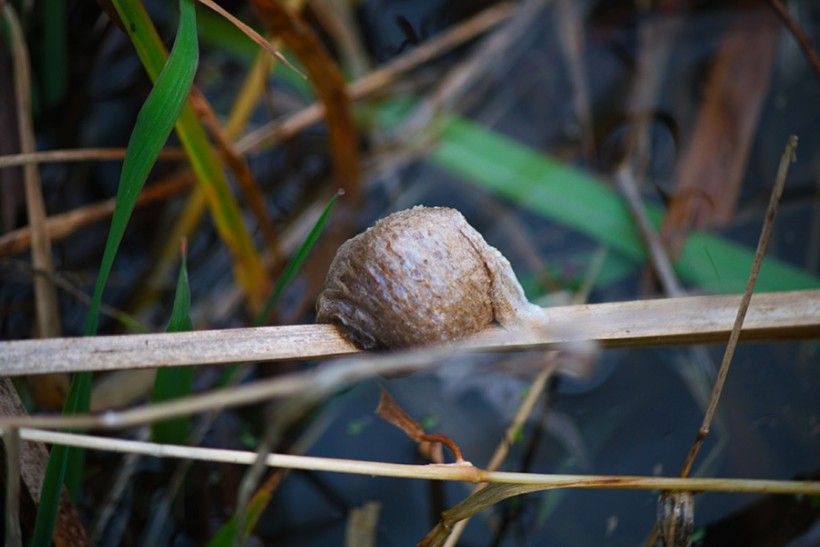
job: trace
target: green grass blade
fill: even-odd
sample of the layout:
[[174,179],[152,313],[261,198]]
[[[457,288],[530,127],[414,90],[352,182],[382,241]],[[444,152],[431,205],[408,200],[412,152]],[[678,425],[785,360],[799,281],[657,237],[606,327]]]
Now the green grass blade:
[[273,289],[266,299],[262,308],[255,318],[254,323],[255,326],[263,325],[266,321],[278,300],[284,290],[296,273],[323,231],[330,213],[338,198],[342,193],[338,192],[330,199],[322,213],[313,227],[285,268],[283,272],[277,280]]
[[[248,504],[247,509],[247,516],[244,528],[242,532],[242,538],[243,542],[249,537],[267,505],[268,505],[272,496],[273,492],[268,489],[262,489],[256,493]],[[225,523],[208,542],[207,547],[232,547],[235,543],[237,524],[236,516],[235,515]]]
[[[254,321],[255,326],[263,325],[285,288],[294,276],[315,244],[325,227],[330,214],[337,200],[343,192],[338,192],[329,200],[322,213],[280,276],[265,303],[262,310],[256,317]],[[262,489],[253,496],[247,507],[245,524],[243,532],[245,536],[249,535],[270,500],[271,492]],[[229,546],[233,544],[236,533],[237,522],[235,514],[217,532],[208,543],[209,547]],[[227,385],[238,369],[236,365],[226,367],[219,385]]]
[[43,91],[42,96],[46,107],[53,106],[61,101],[66,94],[68,79],[68,48],[66,4],[67,0],[47,0],[42,4],[43,30],[42,35],[43,39],[40,60],[40,71]]
[[[53,445],[50,453],[42,488],[40,502],[37,512],[31,543],[32,547],[49,547],[52,543],[52,537],[58,511],[60,495],[64,484],[69,465],[83,459],[71,455],[76,451],[62,445]],[[75,413],[87,410],[89,405],[91,388],[91,373],[82,373],[75,376],[64,409],[64,413]]]
[[[263,308],[256,316],[253,322],[254,326],[263,326],[279,298],[307,256],[324,229],[331,211],[336,201],[341,194],[341,190],[331,198],[309,233],[298,249],[280,277],[264,303]],[[223,371],[217,384],[221,386],[229,385],[240,368],[236,364],[223,367]]]
[[[618,193],[600,180],[480,125],[462,118],[452,117],[445,123],[439,146],[431,153],[431,159],[438,165],[480,186],[491,190],[527,208],[581,232],[618,252],[636,263],[643,263],[646,259],[645,249],[629,211]],[[701,288],[727,293],[738,293],[743,291],[753,257],[752,250],[709,232],[694,231],[689,235],[681,255],[674,265],[682,279]],[[772,258],[765,261],[755,290],[763,291],[808,289],[820,286],[820,280],[805,271]],[[647,203],[649,216],[658,227],[663,217],[662,208]]]
[[[116,205],[91,305],[84,330],[86,335],[96,334],[103,291],[115,257],[137,198],[161,149],[169,137],[192,85],[198,59],[198,51],[194,0],[180,0],[180,24],[171,55],[158,76],[154,87],[139,112],[123,163],[116,199]],[[115,0],[114,4],[119,10],[119,3]]]
[[[135,205],[136,199],[161,148],[169,136],[175,121],[192,85],[198,59],[198,50],[194,0],[180,0],[180,21],[172,53],[159,75],[155,85],[141,109],[129,142],[121,173],[115,208],[90,308],[86,318],[84,334],[88,336],[96,334],[103,292],[128,221]],[[55,446],[51,453],[44,481],[44,487],[36,520],[32,545],[50,545],[59,503],[60,492],[64,483],[69,487],[69,492],[78,490],[82,466],[82,450]],[[90,406],[91,373],[81,373],[75,376],[65,404],[64,413],[86,412]]]
[[[218,234],[231,252],[234,266],[234,274],[239,285],[255,306],[262,303],[268,282],[264,267],[243,220],[239,206],[232,192],[220,161],[190,103],[185,103],[176,124],[176,132],[187,153],[198,183],[203,190]],[[150,18],[140,0],[112,0],[147,73],[152,80],[156,79],[167,58],[167,52]]]
[[[193,382],[193,367],[170,367],[157,370],[152,397],[152,401],[159,402],[177,398],[191,394]],[[191,299],[187,268],[186,254],[183,250],[171,316],[166,332],[181,332],[194,330],[190,315]],[[190,420],[187,416],[154,423],[152,429],[152,440],[158,443],[183,444],[187,441],[190,428]]]

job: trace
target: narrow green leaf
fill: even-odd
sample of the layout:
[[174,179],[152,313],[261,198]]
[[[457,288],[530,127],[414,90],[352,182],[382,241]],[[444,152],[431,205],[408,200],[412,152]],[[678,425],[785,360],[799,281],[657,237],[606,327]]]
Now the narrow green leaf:
[[[169,367],[157,370],[152,397],[152,401],[159,402],[181,397],[191,394],[193,382],[193,367]],[[186,253],[183,251],[171,316],[166,332],[181,332],[193,330],[193,325],[189,315],[191,303],[190,290],[188,278]],[[184,444],[187,440],[190,429],[190,419],[185,416],[173,419],[157,422],[152,426],[152,438],[155,443]]]
[[265,302],[261,310],[257,315],[254,321],[255,326],[263,325],[266,321],[282,293],[292,279],[320,236],[325,226],[330,213],[336,201],[342,193],[341,190],[331,198],[317,221],[314,225],[309,233],[287,265],[284,271],[277,280],[275,285]]
[[[254,321],[255,326],[263,325],[285,288],[292,279],[312,249],[325,227],[330,214],[338,198],[343,192],[339,191],[329,200],[322,213],[278,279],[266,302]],[[261,489],[254,496],[248,505],[243,533],[246,536],[250,534],[270,499],[271,493]],[[235,514],[217,532],[208,543],[209,547],[232,546],[236,534],[237,518]],[[239,369],[236,364],[225,368],[219,385],[227,385]]]
[[[251,533],[262,513],[270,501],[272,495],[272,491],[262,490],[257,492],[248,504],[247,511],[247,516],[244,529],[242,533],[242,539],[245,540]],[[235,515],[225,523],[208,542],[207,547],[233,547],[236,536],[237,519]]]
[[[629,211],[618,193],[598,179],[478,124],[462,118],[452,117],[445,122],[439,146],[431,154],[431,159],[438,165],[480,186],[491,190],[525,207],[573,228],[617,251],[634,262],[643,263],[646,259],[645,249]],[[752,250],[711,233],[694,230],[686,241],[681,255],[674,265],[682,279],[699,287],[726,293],[738,293],[743,291],[753,257]],[[770,257],[763,263],[756,290],[762,291],[808,289],[820,286],[820,280],[805,271]],[[660,207],[648,203],[649,217],[659,226],[664,214]],[[386,115],[396,118],[396,111]]]
[[[76,464],[77,459],[73,459],[71,453],[77,451],[61,445],[53,445],[50,454],[44,478],[40,501],[36,517],[31,543],[33,547],[46,547],[52,545],[52,537],[58,509],[60,496],[65,480],[66,473],[70,463]],[[63,410],[66,414],[84,411],[88,408],[91,389],[91,373],[82,373],[75,376]],[[89,396],[83,397],[84,393]]]
[[40,60],[40,71],[42,80],[43,100],[47,107],[56,105],[64,96],[67,89],[68,79],[68,50],[66,0],[45,0],[42,7],[43,27],[42,35],[43,39]]
[[[84,334],[88,336],[96,335],[103,292],[127,224],[139,193],[158,154],[168,137],[192,84],[198,59],[195,7],[194,0],[179,0],[180,19],[176,38],[171,55],[159,75],[155,85],[141,109],[129,142],[121,173],[116,204],[90,308],[86,318]],[[58,508],[60,492],[64,483],[76,494],[78,490],[82,471],[83,451],[74,448],[54,447],[48,463],[40,505],[36,519],[32,546],[50,545]],[[91,373],[80,373],[75,376],[64,407],[64,413],[86,412],[90,406]]]
[[[267,283],[267,277],[261,260],[243,220],[240,208],[231,189],[219,158],[189,101],[183,107],[176,124],[176,131],[181,143],[185,149],[199,186],[206,200],[218,234],[231,252],[234,265],[234,276],[253,304],[261,302]],[[112,0],[146,71],[151,79],[156,80],[167,59],[167,51],[143,5],[139,0]]]
[[[162,147],[167,140],[190,90],[198,61],[198,50],[194,0],[180,0],[180,24],[171,55],[158,76],[154,87],[139,112],[127,149],[123,164],[116,198],[117,204],[114,213],[90,309],[86,320],[85,335],[93,335],[97,331],[99,311],[103,291],[115,257],[137,198]],[[114,4],[119,10],[119,2],[115,0]]]

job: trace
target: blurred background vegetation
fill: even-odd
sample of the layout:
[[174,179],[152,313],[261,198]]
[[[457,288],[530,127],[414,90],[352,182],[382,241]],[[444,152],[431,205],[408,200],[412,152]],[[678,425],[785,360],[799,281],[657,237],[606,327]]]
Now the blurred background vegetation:
[[[820,287],[820,74],[788,25],[797,25],[809,41],[820,41],[820,5],[810,0],[792,0],[778,16],[778,0],[746,2],[563,0],[510,3],[427,0],[287,0],[268,13],[265,2],[224,1],[221,6],[266,36],[299,70],[288,68],[207,6],[196,4],[196,35],[183,44],[179,7],[164,1],[6,1],[20,20],[31,69],[30,112],[20,102],[12,31],[5,21],[0,63],[0,156],[29,152],[19,130],[20,118],[32,120],[36,151],[92,149],[82,161],[42,161],[37,168],[53,267],[38,263],[24,168],[0,165],[0,337],[8,339],[312,322],[315,299],[337,246],[387,213],[417,204],[455,206],[513,265],[531,298],[543,304],[629,300],[670,295],[650,269],[643,240],[614,179],[618,169],[629,169],[667,248],[683,291],[694,293],[741,293],[786,137],[795,133],[801,139],[758,290],[791,290]],[[553,380],[504,465],[509,470],[628,474],[674,474],[702,415],[702,388],[722,350],[712,346],[696,354],[685,348],[607,350],[591,378]],[[820,473],[820,378],[817,343],[812,341],[741,346],[700,475],[785,479]],[[233,516],[242,468],[195,463],[182,475],[176,463],[92,453],[71,493],[90,535],[101,545],[202,545]],[[341,544],[350,510],[374,500],[382,507],[374,535],[379,545],[415,543],[468,490],[465,485],[293,472],[276,485],[250,540],[258,544]],[[437,372],[385,381],[407,412],[455,439],[473,463],[485,463],[528,386],[534,354],[463,359]],[[516,498],[471,523],[461,541],[466,545],[634,545],[647,536],[655,517],[655,496],[650,492],[556,491]],[[325,401],[282,435],[274,449],[335,457],[421,463],[413,442],[373,416],[379,383],[367,382]],[[698,498],[695,539],[702,544],[772,545],[818,535],[816,500],[713,495]],[[207,389],[226,381],[222,368],[198,367],[155,378],[151,370],[94,377],[90,408],[100,410]],[[267,411],[260,406],[219,414],[200,441],[204,446],[255,449],[266,430]],[[66,402],[67,377],[17,385],[29,410],[56,410]],[[161,145],[177,121],[160,157],[139,158],[130,196],[121,149]],[[179,115],[150,107],[149,92],[166,106],[195,66],[194,90]],[[39,323],[35,280],[44,278],[57,287],[50,327]],[[154,439],[182,442],[202,419],[153,431]],[[433,53],[410,67],[373,79],[373,73],[427,49]],[[295,363],[241,370],[245,381],[307,365]],[[160,71],[176,39],[179,81],[163,80]],[[89,329],[89,304],[96,283],[103,306],[98,328]],[[111,271],[106,282],[102,256],[116,229],[124,234],[109,252]],[[117,477],[126,477],[107,514],[105,502]],[[307,109],[318,99],[329,113],[326,122]],[[185,477],[169,500],[169,477]],[[347,192],[326,209],[339,187]]]

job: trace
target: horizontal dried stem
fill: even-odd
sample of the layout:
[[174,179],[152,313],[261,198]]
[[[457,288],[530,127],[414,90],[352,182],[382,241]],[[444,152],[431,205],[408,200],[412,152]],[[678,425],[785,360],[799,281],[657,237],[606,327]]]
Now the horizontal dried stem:
[[[126,148],[84,148],[80,149],[69,149],[41,151],[0,156],[0,169],[30,164],[72,162],[112,160],[120,160],[124,158],[126,152]],[[187,157],[184,150],[180,148],[167,148],[159,152],[158,160],[185,160]]]
[[[95,371],[187,365],[221,364],[248,361],[273,361],[326,358],[360,352],[331,325],[295,325],[191,332],[13,341],[0,342],[0,369],[7,376],[56,372]],[[546,315],[555,328],[506,339],[495,336],[491,342],[476,341],[470,349],[501,351],[544,348],[581,337],[598,341],[603,347],[625,347],[722,342],[728,340],[740,299],[739,295],[725,296],[704,296],[557,307],[545,309]],[[741,340],[772,340],[820,337],[820,290],[755,294],[741,334]]]
[[[438,464],[416,465],[280,454],[268,454],[264,463],[271,467],[357,474],[373,476],[423,479],[536,485],[545,489],[564,488],[585,488],[675,490],[748,493],[820,495],[820,482],[707,478],[680,478],[641,476],[585,475],[567,475],[486,471],[467,464]],[[99,450],[141,454],[149,456],[177,458],[250,465],[258,458],[256,452],[159,444],[146,442],[24,428],[19,430],[21,439]]]

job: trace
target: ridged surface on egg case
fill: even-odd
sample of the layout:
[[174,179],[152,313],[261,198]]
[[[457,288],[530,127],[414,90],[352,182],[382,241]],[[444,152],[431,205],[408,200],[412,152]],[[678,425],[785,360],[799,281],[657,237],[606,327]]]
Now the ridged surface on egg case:
[[382,347],[395,348],[455,339],[480,331],[493,322],[492,279],[489,269],[474,241],[481,237],[456,209],[416,207],[395,213],[377,222],[374,226],[343,244],[332,263],[317,305],[317,321],[339,323],[348,337],[356,344],[365,348]]

